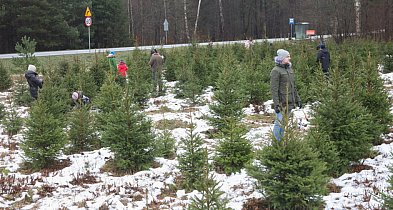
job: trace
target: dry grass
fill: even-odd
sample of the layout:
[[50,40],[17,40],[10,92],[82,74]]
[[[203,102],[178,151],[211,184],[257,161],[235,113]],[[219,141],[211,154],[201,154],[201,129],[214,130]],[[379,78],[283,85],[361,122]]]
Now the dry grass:
[[172,130],[176,128],[189,128],[191,127],[189,123],[181,120],[177,120],[177,119],[172,120],[162,119],[164,120],[160,120],[154,123],[154,127],[161,130]]

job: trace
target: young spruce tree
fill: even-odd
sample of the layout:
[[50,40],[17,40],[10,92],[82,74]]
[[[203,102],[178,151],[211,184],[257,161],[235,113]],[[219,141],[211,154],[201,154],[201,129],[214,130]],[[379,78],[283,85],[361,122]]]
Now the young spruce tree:
[[59,154],[61,149],[65,146],[66,142],[66,137],[62,127],[63,123],[60,119],[55,117],[50,111],[47,104],[42,99],[38,99],[33,105],[31,109],[29,117],[27,120],[27,130],[24,136],[24,140],[21,145],[21,149],[22,148],[27,158],[27,162],[30,163],[33,169],[40,169],[45,168],[49,166],[56,161],[56,158]]
[[9,71],[8,71],[5,66],[1,61],[0,63],[0,91],[5,91],[11,87],[12,83],[12,82]]
[[195,125],[191,123],[191,127],[186,138],[182,138],[180,145],[182,152],[178,157],[180,171],[183,176],[183,180],[182,185],[186,190],[191,191],[196,189],[199,190],[198,186],[200,186],[203,179],[203,175],[204,165],[206,161],[206,156],[204,155],[203,140],[199,135],[194,133],[194,127]]
[[211,167],[208,161],[208,154],[207,149],[205,149],[204,158],[206,161],[204,167],[203,178],[200,186],[199,186],[202,196],[196,196],[191,199],[191,203],[188,208],[188,210],[228,210],[231,208],[227,208],[226,205],[229,200],[220,198],[224,193],[220,190],[221,186],[219,182],[215,180],[215,176],[211,173]]
[[[331,150],[333,147],[338,153],[339,161],[329,162],[330,157],[320,156],[327,163],[328,169],[331,173],[338,175],[347,171],[349,164],[360,160],[370,153],[374,132],[375,124],[369,112],[355,99],[351,93],[348,81],[336,71],[331,71],[330,83],[327,87],[325,96],[321,99],[321,103],[315,107],[314,119],[311,122],[312,126],[309,133],[318,133],[326,135],[323,138],[311,139],[315,143],[312,145],[331,145],[328,147],[320,147],[316,148],[320,154],[326,154],[332,152],[325,149]],[[321,135],[315,135],[310,138],[316,137]]]
[[225,128],[227,119],[231,118],[239,122],[243,116],[242,108],[244,107],[246,99],[246,92],[244,86],[244,80],[243,74],[239,66],[238,62],[232,58],[230,54],[225,54],[219,59],[222,59],[219,67],[220,71],[219,77],[217,83],[216,82],[217,89],[214,93],[215,104],[210,105],[210,108],[213,115],[209,120],[212,125],[220,131],[221,131]]
[[95,149],[99,146],[99,142],[98,137],[96,134],[96,130],[94,125],[95,121],[93,116],[90,112],[90,106],[87,105],[77,109],[72,110],[69,116],[69,124],[68,139],[71,144],[70,153],[78,153],[84,151],[89,151]]
[[295,129],[288,126],[288,121],[287,119],[284,126],[285,132],[283,137],[279,142],[272,137],[271,145],[265,147],[261,150],[257,151],[255,163],[248,168],[249,175],[257,179],[257,184],[259,188],[265,195],[267,202],[275,209],[283,209],[287,210],[294,209],[316,209],[322,206],[322,197],[327,191],[327,184],[329,179],[324,173],[326,168],[324,163],[318,158],[318,153],[312,149],[305,141],[301,139],[295,131]]
[[216,167],[220,168],[222,170],[227,174],[235,173],[240,171],[253,157],[252,146],[248,140],[244,138],[246,131],[245,127],[229,117],[227,123],[227,128],[224,129],[221,135],[222,139],[220,141],[216,150],[216,154],[214,158]]
[[130,94],[131,90],[127,90],[124,99],[120,99],[120,106],[116,109],[108,113],[107,113],[105,121],[106,126],[103,126],[102,137],[103,142],[108,142],[110,149],[114,154],[114,161],[117,169],[121,171],[133,173],[149,168],[152,164],[154,159],[154,136],[152,132],[152,126],[151,121],[149,121],[143,113],[139,112],[138,106],[133,103],[132,95]]

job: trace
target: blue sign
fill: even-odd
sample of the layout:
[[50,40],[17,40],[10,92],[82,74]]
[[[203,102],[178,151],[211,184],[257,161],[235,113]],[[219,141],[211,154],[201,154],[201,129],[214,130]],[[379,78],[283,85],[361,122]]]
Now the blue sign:
[[295,21],[294,18],[289,18],[289,24],[294,24]]

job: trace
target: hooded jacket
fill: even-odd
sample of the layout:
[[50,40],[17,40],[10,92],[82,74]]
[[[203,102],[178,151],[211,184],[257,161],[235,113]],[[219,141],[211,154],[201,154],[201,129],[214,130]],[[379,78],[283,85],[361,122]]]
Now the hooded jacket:
[[275,106],[287,107],[287,105],[292,109],[301,101],[295,86],[295,76],[290,64],[282,64],[276,63],[276,66],[272,69],[271,74],[271,78],[270,82],[272,98]]
[[322,48],[318,51],[317,56],[317,62],[320,62],[322,65],[322,69],[324,72],[328,72],[329,68],[330,58],[330,54],[326,48]]
[[118,68],[118,72],[122,77],[126,77],[126,72],[128,69],[127,65],[123,62],[120,62],[117,67]]

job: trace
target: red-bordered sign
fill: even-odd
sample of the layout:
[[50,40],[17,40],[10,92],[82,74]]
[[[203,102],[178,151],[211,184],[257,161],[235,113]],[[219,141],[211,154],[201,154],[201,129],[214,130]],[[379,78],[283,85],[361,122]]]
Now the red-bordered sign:
[[92,18],[90,17],[86,17],[84,23],[86,27],[90,27],[92,24]]

